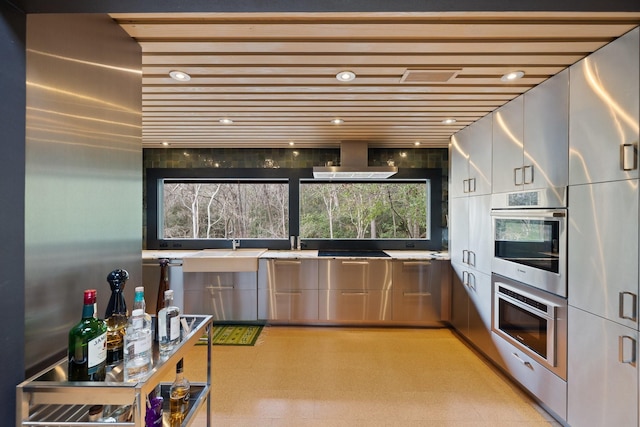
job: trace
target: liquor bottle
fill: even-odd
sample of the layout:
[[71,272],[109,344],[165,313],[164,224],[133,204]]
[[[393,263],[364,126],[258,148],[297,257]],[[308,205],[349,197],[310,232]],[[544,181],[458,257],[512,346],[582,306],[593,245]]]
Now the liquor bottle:
[[159,329],[157,323],[158,319],[158,315],[160,311],[164,306],[165,292],[170,289],[168,270],[169,259],[159,259],[160,271],[160,279],[159,283],[157,296],[155,313],[156,317],[156,326],[155,328],[154,339],[159,342],[159,335],[158,333]]
[[111,290],[111,296],[105,312],[105,319],[108,328],[107,335],[107,366],[114,366],[122,362],[123,358],[124,336],[128,318],[127,308],[123,293],[129,275],[126,270],[118,269],[111,272],[107,277]]
[[170,422],[171,426],[180,426],[187,414],[190,395],[190,382],[185,378],[183,370],[183,359],[180,359],[176,366],[176,376],[175,380],[170,387],[169,395],[170,399]]
[[124,340],[124,379],[128,382],[136,382],[142,380],[152,368],[152,342],[151,331],[144,319],[145,312],[141,309],[134,309],[128,323]]
[[97,318],[96,311],[96,299],[97,291],[94,289],[84,290],[84,302],[81,321],[70,330],[69,335],[68,362],[68,381],[104,381],[106,374],[106,350],[107,326],[105,322]]
[[168,354],[180,341],[180,312],[179,308],[173,305],[173,290],[166,290],[165,295],[164,306],[158,314],[158,330],[160,354],[164,356]]
[[152,320],[150,315],[146,311],[146,303],[144,297],[144,287],[140,286],[135,288],[133,310],[140,309],[144,312],[144,319],[147,327],[151,330],[152,328],[151,324]]

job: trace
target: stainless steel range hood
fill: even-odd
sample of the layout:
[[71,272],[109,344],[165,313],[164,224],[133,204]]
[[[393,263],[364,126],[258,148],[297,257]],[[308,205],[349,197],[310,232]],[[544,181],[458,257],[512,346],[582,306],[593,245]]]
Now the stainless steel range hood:
[[394,166],[368,166],[368,143],[365,141],[342,141],[340,148],[341,153],[340,157],[341,165],[337,166],[313,167],[313,172],[314,178],[329,179],[384,179],[390,177],[398,172],[398,168]]

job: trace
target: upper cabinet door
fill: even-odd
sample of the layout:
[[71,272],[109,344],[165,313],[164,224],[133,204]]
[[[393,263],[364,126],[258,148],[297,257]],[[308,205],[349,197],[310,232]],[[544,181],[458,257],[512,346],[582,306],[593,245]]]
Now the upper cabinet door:
[[524,179],[523,157],[524,137],[524,116],[523,112],[524,106],[523,97],[519,96],[493,112],[493,179],[492,183],[493,193],[499,193],[523,189]]
[[524,94],[524,149],[523,172],[526,178],[524,189],[536,189],[554,187],[563,187],[568,185],[568,148],[569,94],[569,71],[565,70]]
[[637,28],[599,50],[571,67],[570,74],[569,184],[578,184],[638,178],[637,146],[639,137],[640,107],[640,29]]
[[471,195],[480,195],[491,194],[492,154],[492,114],[485,116],[469,126],[469,136],[466,141],[469,155],[469,177],[472,190]]
[[461,130],[451,137],[450,146],[450,165],[449,190],[449,195],[453,198],[467,196],[469,185],[468,180],[469,176],[468,163],[469,154],[466,150],[469,131],[468,127]]

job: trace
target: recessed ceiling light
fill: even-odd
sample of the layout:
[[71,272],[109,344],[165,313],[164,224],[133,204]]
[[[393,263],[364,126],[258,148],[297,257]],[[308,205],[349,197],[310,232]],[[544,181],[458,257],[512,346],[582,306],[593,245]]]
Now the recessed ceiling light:
[[344,82],[348,82],[354,80],[356,76],[354,72],[345,70],[340,72],[336,74],[336,79],[339,81]]
[[294,141],[290,141],[287,143],[291,146],[295,145],[295,142]]
[[525,73],[522,71],[513,71],[511,72],[506,74],[501,77],[501,81],[506,82],[511,81],[519,79],[523,77]]
[[233,120],[232,120],[228,118],[223,118],[219,120],[220,123],[225,125],[229,125],[233,123]]
[[417,146],[421,145],[421,142],[419,141],[417,141],[413,143],[415,144],[413,145]]
[[456,119],[452,118],[448,118],[443,120],[442,119],[442,123],[447,125],[456,123]]
[[170,143],[165,141],[161,143],[163,144],[161,145],[165,146],[169,146],[170,144]]
[[192,78],[191,77],[190,75],[184,72],[176,70],[172,71],[171,70],[169,74],[172,79],[173,79],[177,81],[184,82],[188,81]]
[[331,120],[331,123],[335,125],[339,125],[344,123],[344,120],[338,118]]

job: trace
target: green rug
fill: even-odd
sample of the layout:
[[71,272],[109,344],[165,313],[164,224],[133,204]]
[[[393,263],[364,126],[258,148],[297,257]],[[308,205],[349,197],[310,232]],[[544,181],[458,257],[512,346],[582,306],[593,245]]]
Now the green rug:
[[214,326],[212,334],[212,344],[215,345],[253,346],[256,342],[264,326],[246,325],[221,325],[219,326]]

